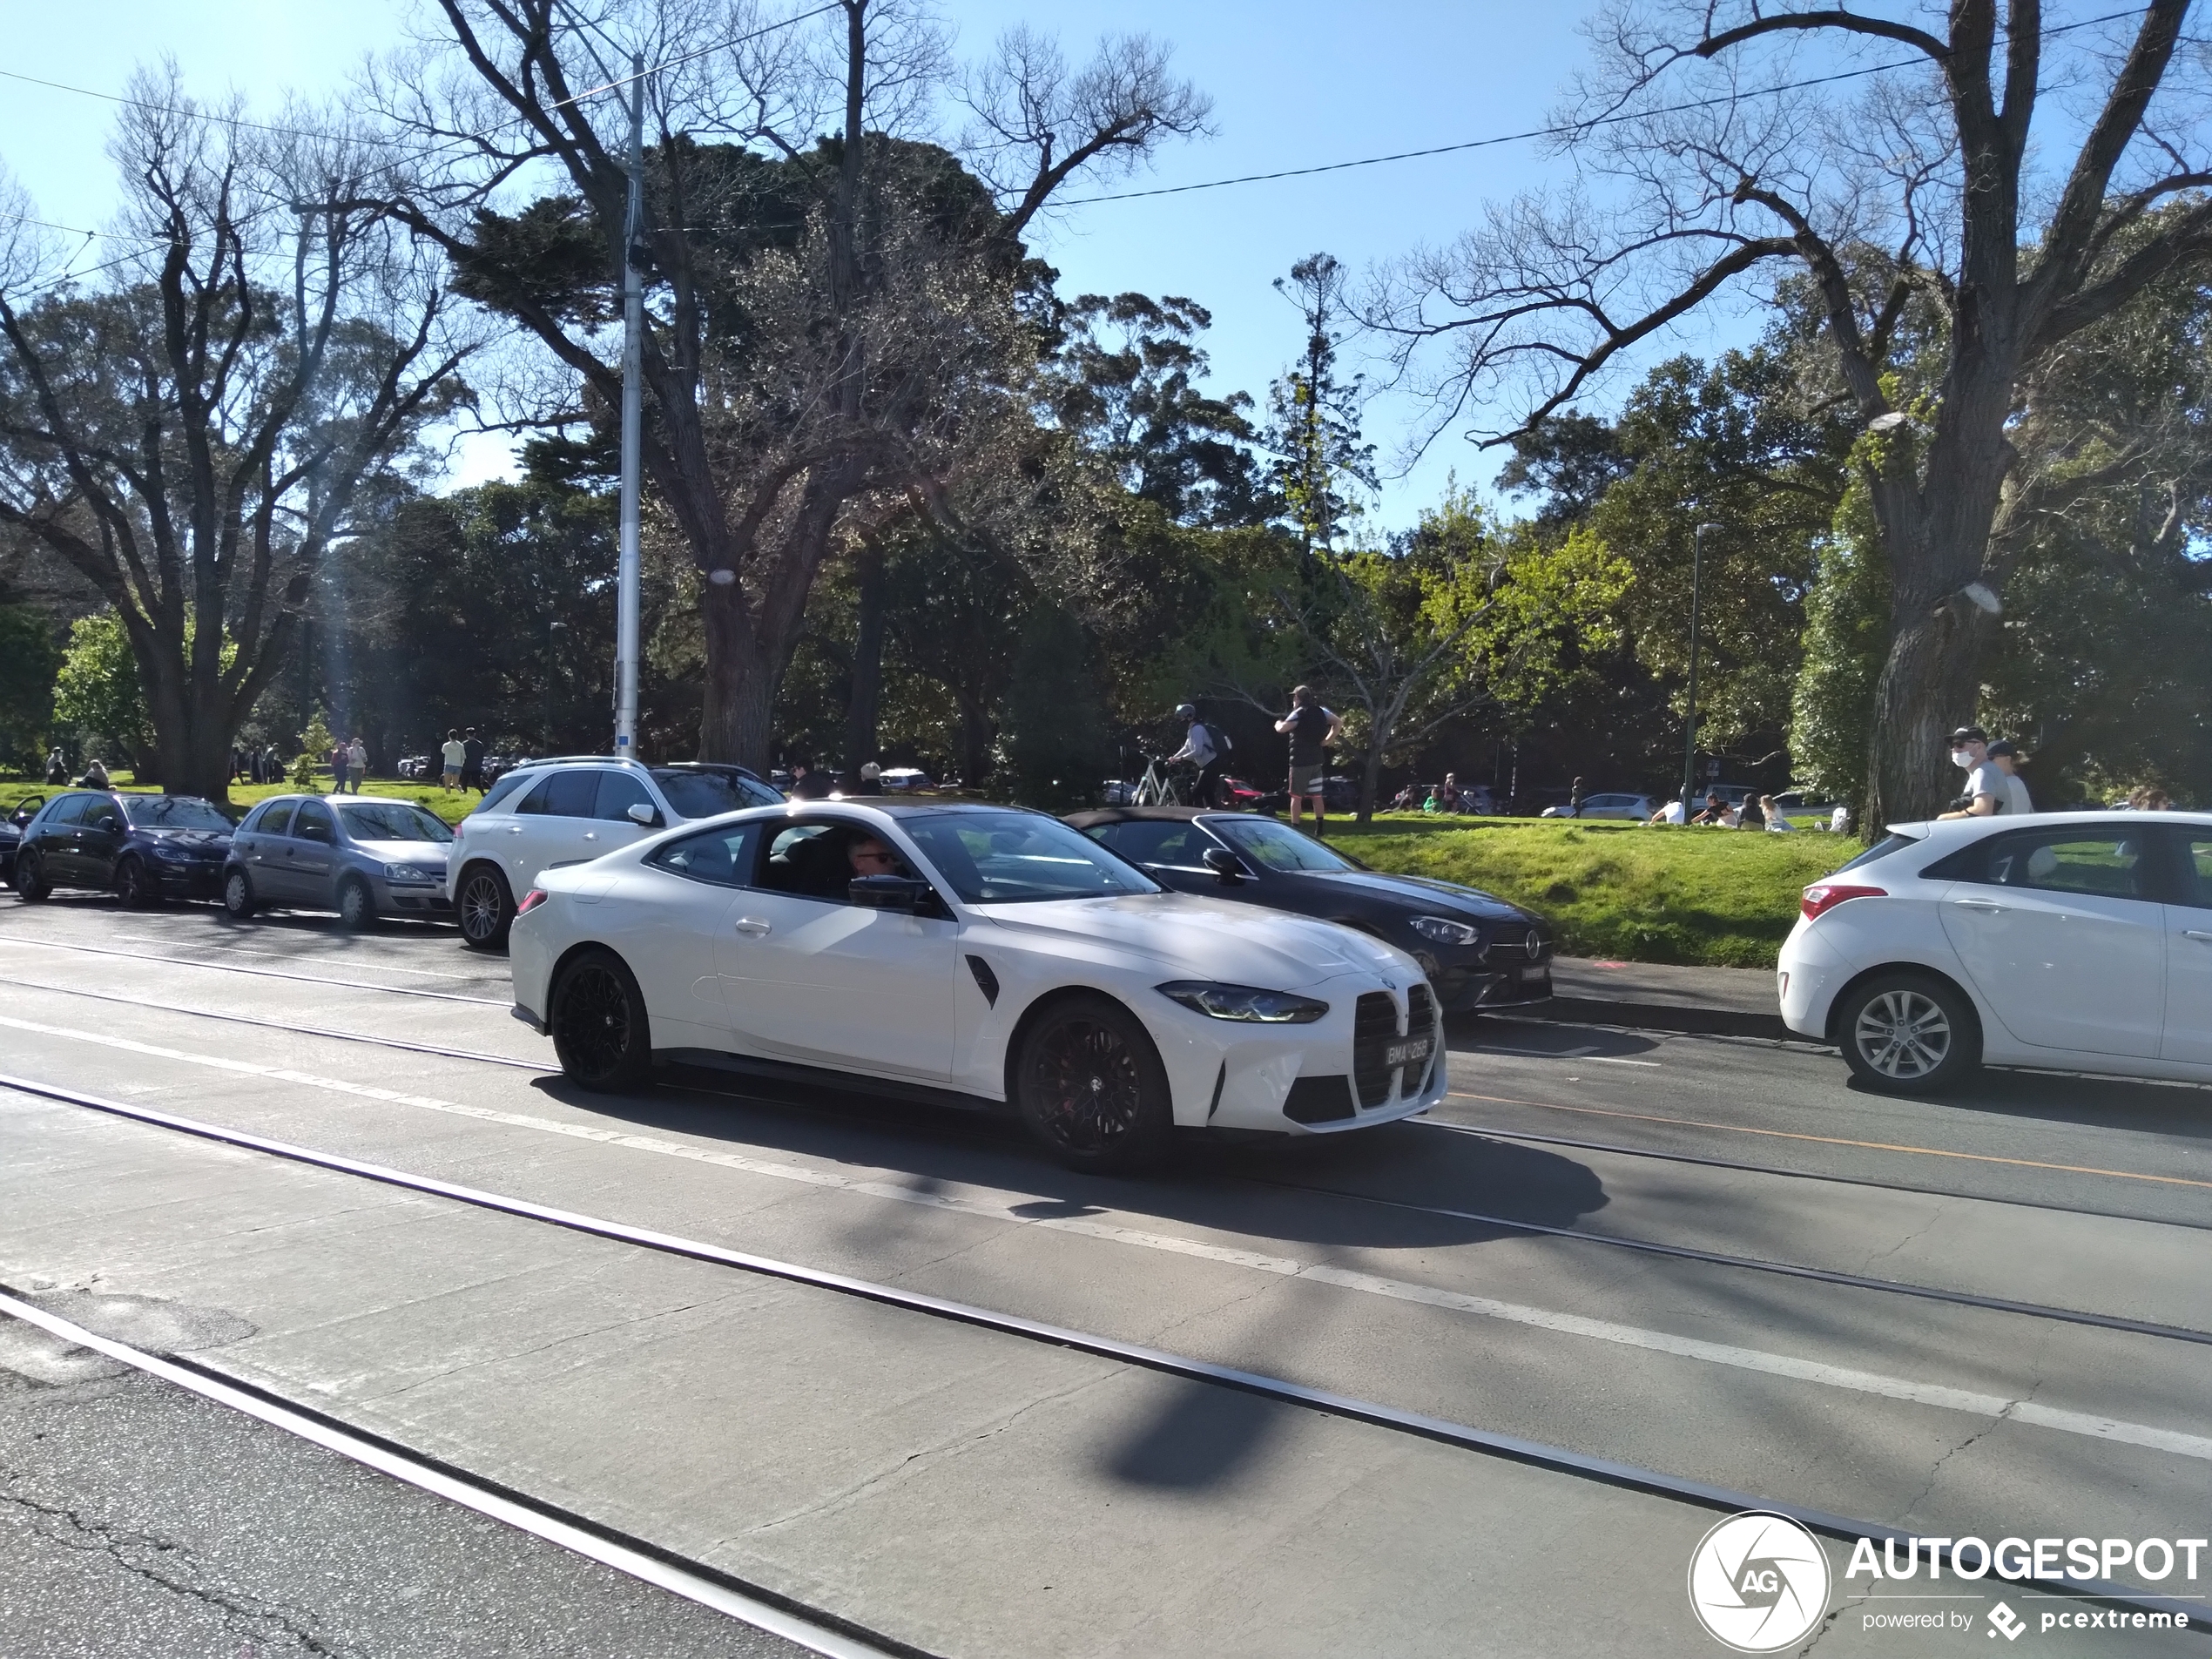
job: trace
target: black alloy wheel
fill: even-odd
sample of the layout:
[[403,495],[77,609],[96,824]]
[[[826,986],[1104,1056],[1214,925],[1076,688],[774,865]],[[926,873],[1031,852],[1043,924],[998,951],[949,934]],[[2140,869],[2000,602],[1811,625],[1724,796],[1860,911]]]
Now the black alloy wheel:
[[114,880],[114,889],[122,905],[127,908],[147,908],[158,903],[160,895],[158,886],[150,875],[141,860],[132,856],[122,860],[118,867]]
[[476,863],[464,871],[456,895],[456,907],[464,944],[480,950],[498,950],[505,946],[514,917],[514,902],[505,878],[495,866]]
[[39,901],[47,899],[52,891],[51,883],[44,878],[37,856],[27,851],[19,851],[14,867],[13,885],[20,899],[29,901]]
[[233,869],[226,874],[223,890],[223,902],[227,914],[234,919],[243,921],[252,918],[257,907],[249,879],[243,869]]
[[613,953],[594,947],[574,958],[559,972],[550,997],[548,1024],[563,1073],[581,1088],[595,1092],[631,1091],[648,1083],[651,1069],[650,1026],[644,999],[626,966]]
[[367,927],[376,917],[373,896],[365,882],[357,878],[348,878],[341,882],[337,895],[337,911],[341,926],[348,931],[360,931]]
[[1070,1168],[1114,1173],[1138,1170],[1158,1159],[1173,1125],[1170,1094],[1163,1068],[1148,1033],[1127,1009],[1103,995],[1084,995],[1057,1003],[1037,1019],[1024,1038],[1015,1068],[1015,1102],[1031,1132]]
[[1898,972],[1877,975],[1851,990],[1837,1007],[1832,1028],[1851,1071],[1861,1082],[1879,1092],[1903,1095],[1931,1095],[1952,1087],[1979,1063],[1979,1030],[1972,1007],[1956,988],[1930,974]]

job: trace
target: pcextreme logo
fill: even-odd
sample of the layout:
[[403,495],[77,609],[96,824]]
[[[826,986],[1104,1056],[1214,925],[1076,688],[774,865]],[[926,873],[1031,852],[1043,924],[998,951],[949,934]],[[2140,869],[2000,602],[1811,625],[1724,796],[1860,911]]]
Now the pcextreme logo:
[[1716,1640],[1739,1652],[1764,1654],[1788,1648],[1810,1633],[1826,1614],[1831,1588],[1831,1567],[1822,1545],[1807,1529],[1785,1516],[1761,1512],[1743,1512],[1721,1521],[1706,1534],[1692,1554],[1688,1584],[1690,1604],[1702,1626]]

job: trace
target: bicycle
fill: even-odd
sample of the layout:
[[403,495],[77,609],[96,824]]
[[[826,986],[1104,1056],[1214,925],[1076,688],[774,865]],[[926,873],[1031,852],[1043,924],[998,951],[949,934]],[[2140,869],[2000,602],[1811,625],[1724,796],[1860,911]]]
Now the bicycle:
[[1147,767],[1131,795],[1131,804],[1137,806],[1178,806],[1184,805],[1177,780],[1158,757],[1147,757]]

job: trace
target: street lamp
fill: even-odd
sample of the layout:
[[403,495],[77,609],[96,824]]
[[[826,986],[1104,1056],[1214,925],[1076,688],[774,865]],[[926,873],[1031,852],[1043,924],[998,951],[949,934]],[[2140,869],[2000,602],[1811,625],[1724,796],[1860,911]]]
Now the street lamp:
[[1699,523],[1694,530],[1689,660],[1688,685],[1684,767],[1681,798],[1685,826],[1691,817],[1696,745],[1696,698],[1699,646],[1700,599],[1703,544],[1707,532],[1721,527],[1709,523]]

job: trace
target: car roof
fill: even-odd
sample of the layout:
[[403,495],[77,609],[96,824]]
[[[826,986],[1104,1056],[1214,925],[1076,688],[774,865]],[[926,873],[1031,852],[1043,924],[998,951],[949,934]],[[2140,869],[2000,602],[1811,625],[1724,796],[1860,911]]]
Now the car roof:
[[1203,815],[1205,809],[1157,806],[1096,809],[1067,815],[1063,821],[1078,829],[1086,829],[1105,824],[1130,821],[1191,821]]

